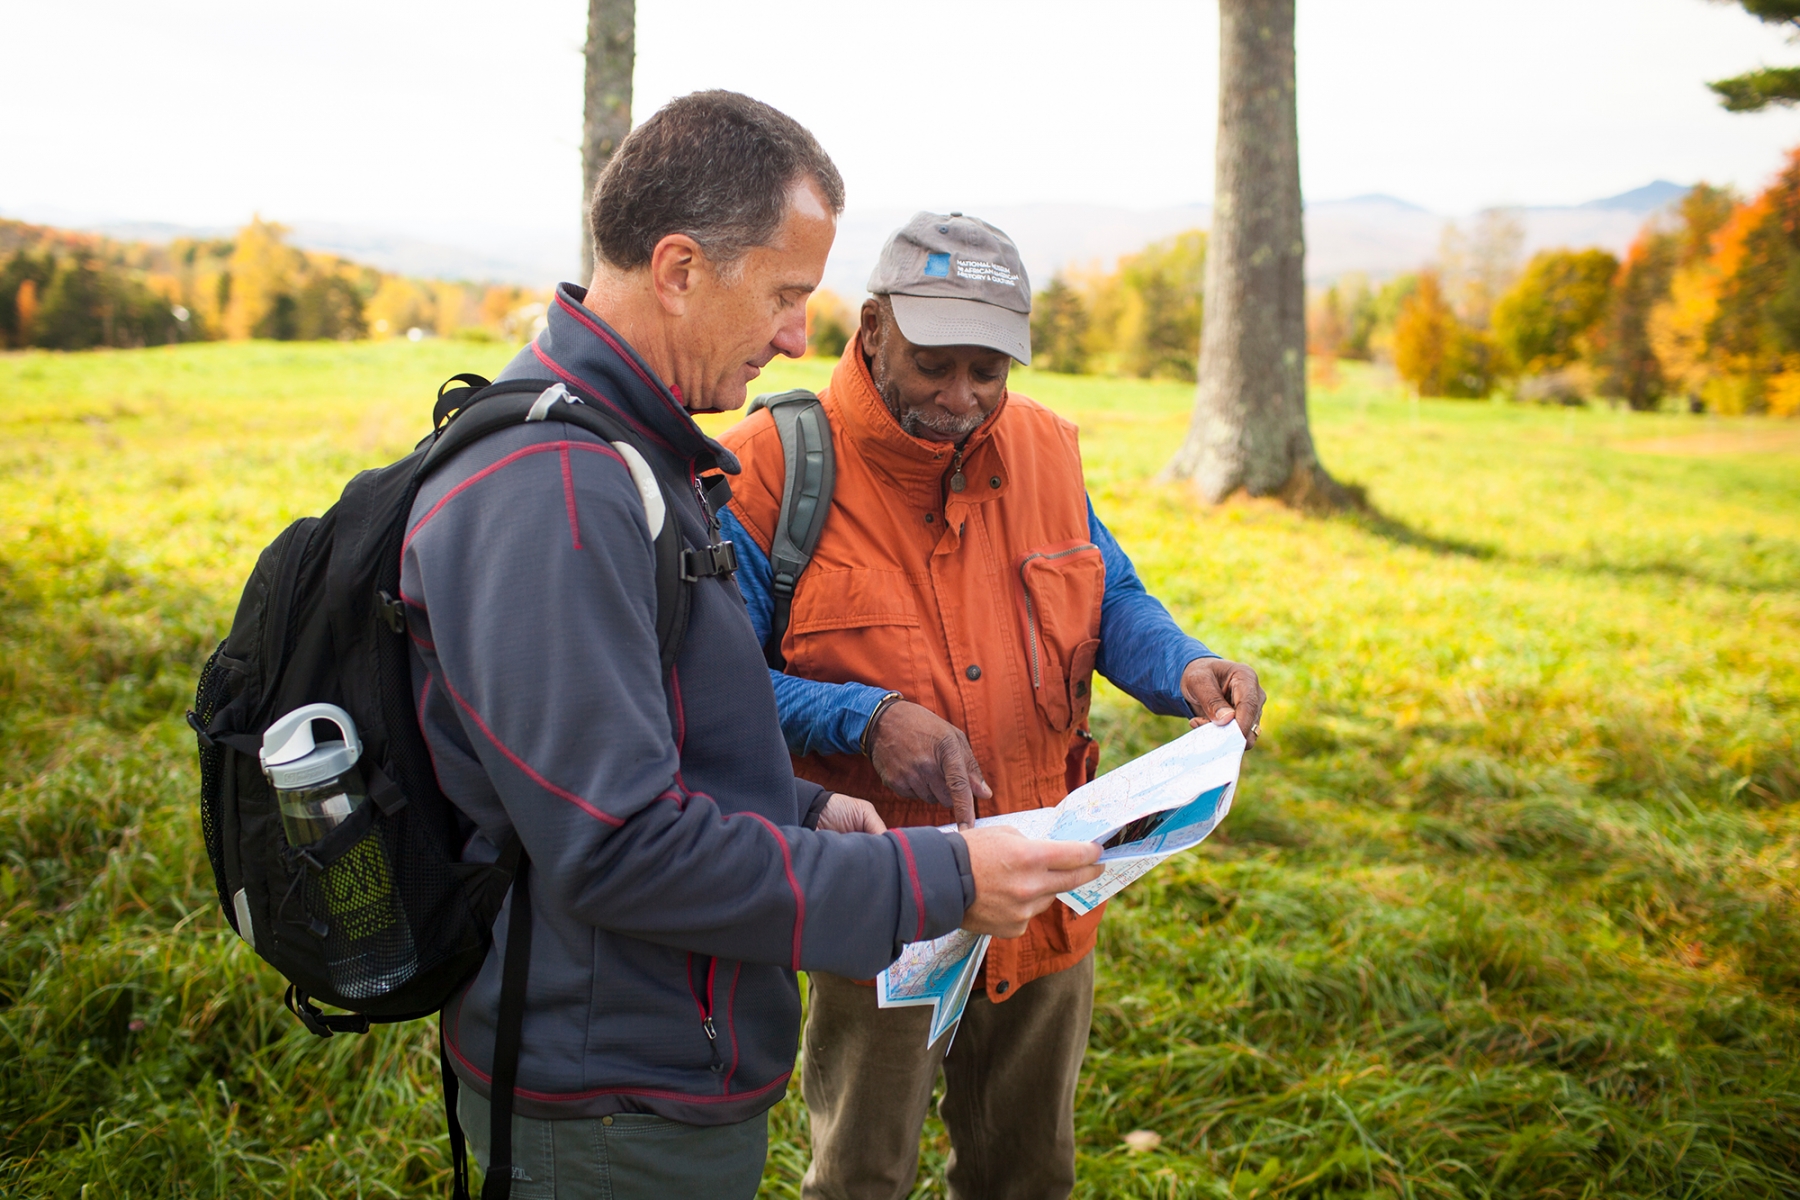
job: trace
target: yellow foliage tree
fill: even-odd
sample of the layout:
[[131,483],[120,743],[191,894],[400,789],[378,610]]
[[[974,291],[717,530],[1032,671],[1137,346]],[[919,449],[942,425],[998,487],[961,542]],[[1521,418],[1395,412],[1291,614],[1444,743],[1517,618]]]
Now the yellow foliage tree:
[[1397,372],[1423,396],[1479,398],[1490,393],[1498,366],[1498,351],[1490,334],[1462,324],[1448,302],[1436,271],[1421,272],[1416,288],[1403,301],[1394,326],[1393,349]]
[[807,342],[809,353],[834,360],[841,355],[856,330],[857,319],[843,299],[830,289],[821,288],[814,291],[807,300],[806,309]]
[[1420,274],[1416,288],[1401,306],[1394,328],[1393,349],[1396,369],[1402,378],[1425,396],[1442,395],[1456,322],[1435,271],[1425,271]]
[[256,217],[238,233],[229,265],[230,291],[223,322],[226,336],[236,341],[259,336],[278,336],[270,327],[273,319],[279,319],[284,297],[290,306],[304,263],[301,254],[285,244],[286,228]]
[[1192,380],[1195,376],[1203,309],[1202,295],[1207,234],[1194,229],[1147,246],[1138,253],[1122,257],[1110,274],[1094,266],[1062,275],[1065,286],[1053,301],[1080,313],[1072,324],[1080,327],[1078,349],[1057,356],[1101,373]]
[[473,323],[469,318],[470,301],[466,290],[459,285],[440,281],[433,287],[434,317],[435,332],[440,336],[449,337],[465,326]]
[[432,295],[414,281],[398,276],[386,276],[365,309],[369,331],[372,337],[379,338],[408,335],[411,329],[429,330],[436,327],[436,305]]
[[1678,394],[1697,397],[1703,393],[1713,375],[1712,365],[1708,360],[1706,332],[1717,311],[1719,275],[1710,258],[1675,271],[1667,298],[1652,309],[1648,324],[1649,341],[1666,379]]

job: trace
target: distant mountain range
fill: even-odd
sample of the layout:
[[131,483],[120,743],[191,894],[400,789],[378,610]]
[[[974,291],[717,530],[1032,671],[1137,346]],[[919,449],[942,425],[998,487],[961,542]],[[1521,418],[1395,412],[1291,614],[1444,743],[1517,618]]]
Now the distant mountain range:
[[[296,221],[291,224],[293,243],[409,275],[546,286],[571,277],[578,250],[575,234],[511,231],[439,238],[417,237],[393,230],[342,224]],[[1108,270],[1117,258],[1151,242],[1210,224],[1210,204],[1193,204],[1143,210],[1097,205],[1047,203],[991,206],[974,213],[1006,230],[1018,244],[1034,286],[1043,286],[1058,269],[1096,266]],[[1391,196],[1375,194],[1309,203],[1305,213],[1308,281],[1320,284],[1357,271],[1378,279],[1417,268],[1434,258],[1447,221],[1468,222],[1468,215],[1446,216]],[[1573,206],[1517,208],[1526,233],[1526,254],[1545,248],[1598,246],[1622,255],[1648,216],[1678,201],[1689,189],[1660,179],[1627,192]],[[911,216],[911,209],[850,209],[844,215],[823,284],[853,302],[859,299],[887,234]],[[68,214],[11,212],[1,214],[94,231],[122,240],[166,241],[176,237],[228,236],[231,230],[143,222],[74,220]]]

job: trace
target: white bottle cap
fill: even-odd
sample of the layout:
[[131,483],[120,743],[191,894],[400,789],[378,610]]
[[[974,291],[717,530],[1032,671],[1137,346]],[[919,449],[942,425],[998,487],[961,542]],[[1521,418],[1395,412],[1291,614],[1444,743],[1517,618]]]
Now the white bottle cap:
[[[362,756],[362,748],[353,720],[344,710],[332,704],[316,703],[294,710],[278,720],[265,732],[259,758],[265,773],[273,786],[279,789],[294,789],[312,786],[350,770]],[[344,738],[315,743],[312,728],[314,720],[328,721],[338,726]]]

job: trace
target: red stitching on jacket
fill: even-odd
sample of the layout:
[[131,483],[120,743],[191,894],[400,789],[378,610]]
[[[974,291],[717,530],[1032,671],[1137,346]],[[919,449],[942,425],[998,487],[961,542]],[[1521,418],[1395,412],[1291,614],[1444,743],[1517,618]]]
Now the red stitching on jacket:
[[554,361],[534,342],[531,347],[536,357],[566,382],[603,401],[614,414],[638,431],[673,453],[674,449],[667,441],[655,432],[635,419],[615,402],[594,387]]
[[788,881],[795,898],[796,912],[794,926],[792,960],[791,969],[798,971],[800,967],[805,904],[803,893],[799,886],[794,872],[789,845],[777,826],[759,813],[744,811],[732,814],[728,818],[738,816],[748,817],[765,825],[775,837],[780,848]]
[[621,455],[608,444],[564,441],[534,444],[513,452],[501,459],[466,478],[444,495],[407,533],[401,549],[402,557],[422,528],[441,511],[449,501],[471,486],[515,462],[532,455],[554,451],[565,451],[574,448],[611,456],[629,471],[629,467]]
[[915,905],[918,915],[917,930],[914,941],[923,940],[926,923],[925,905],[923,901],[921,884],[909,838],[899,829],[888,831],[895,835],[902,848],[910,881],[915,898]]
[[[672,665],[670,670],[672,691],[676,713],[678,758],[685,746],[685,713],[677,669]],[[682,782],[678,768],[676,778],[678,783]],[[685,792],[685,783],[680,783]]]
[[460,708],[470,716],[493,745],[511,762],[542,788],[571,803],[597,819],[616,828],[624,826],[624,821],[595,807],[576,794],[554,784],[535,770],[501,741],[477,712],[451,684],[446,675],[443,680],[444,686]]
[[[700,1104],[715,1104],[738,1100],[753,1099],[785,1085],[792,1074],[791,1069],[763,1086],[735,1096],[726,1095],[706,1096],[657,1089],[601,1088],[569,1093],[545,1093],[515,1086],[515,1095],[548,1103],[573,1102],[605,1095],[625,1095],[644,1096]],[[458,1062],[482,1082],[491,1084],[493,1077],[475,1066],[461,1051],[455,1040],[446,1037],[446,1044]]]
[[650,387],[671,411],[681,416],[688,417],[686,411],[671,403],[663,386],[642,369],[633,355],[629,352],[601,325],[586,314],[559,291],[556,296],[557,303],[576,320],[606,343],[646,385]]
[[727,1028],[732,1044],[732,1062],[724,1082],[724,1092],[729,1095],[731,1081],[734,1077],[739,1061],[739,1046],[734,1024],[735,1002],[735,995],[743,964],[738,961],[735,965],[732,982],[728,995]]
[[567,444],[562,447],[560,454],[561,471],[563,481],[565,502],[574,550],[582,550],[582,546],[579,533],[576,500],[572,475],[571,461]]

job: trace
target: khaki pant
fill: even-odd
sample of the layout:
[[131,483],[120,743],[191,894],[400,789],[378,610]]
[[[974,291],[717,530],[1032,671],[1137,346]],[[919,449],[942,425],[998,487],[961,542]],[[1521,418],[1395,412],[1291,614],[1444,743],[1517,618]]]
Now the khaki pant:
[[875,989],[829,975],[812,973],[804,1038],[803,1093],[811,1121],[812,1161],[802,1184],[803,1200],[905,1200],[917,1175],[920,1136],[938,1071],[944,1073],[945,1089],[939,1112],[952,1142],[946,1177],[951,1200],[1066,1200],[1074,1185],[1073,1101],[1091,1022],[1094,966],[1092,953],[1064,971],[1032,981],[1001,1005],[978,993],[971,998],[945,1058],[942,1045],[926,1046],[931,1011],[924,1007],[878,1009]]

